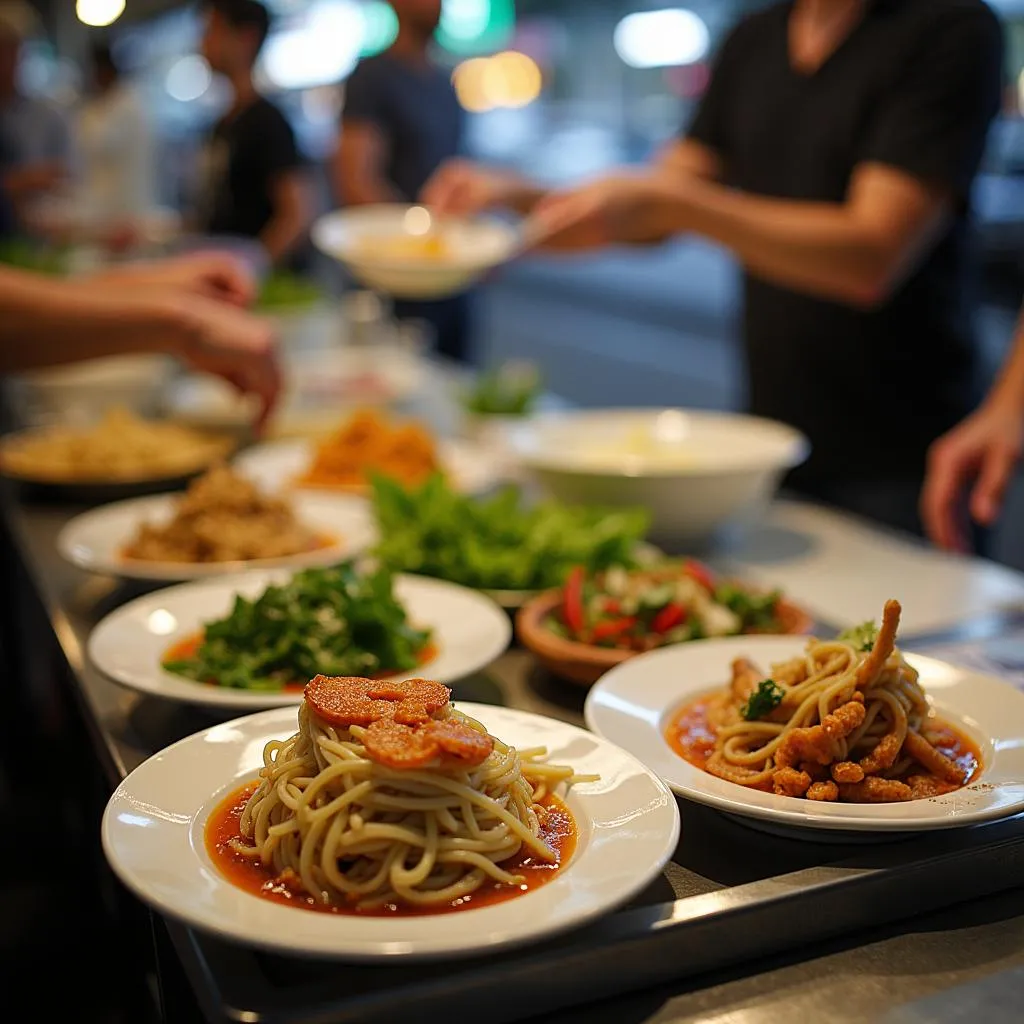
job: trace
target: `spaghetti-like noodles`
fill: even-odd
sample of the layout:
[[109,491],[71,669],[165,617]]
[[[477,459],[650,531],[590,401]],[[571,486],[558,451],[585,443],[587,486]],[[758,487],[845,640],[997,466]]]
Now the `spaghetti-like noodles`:
[[423,681],[396,684],[318,677],[309,686],[299,712],[299,730],[291,739],[267,743],[259,787],[246,804],[240,820],[241,838],[232,844],[237,853],[259,860],[286,884],[301,889],[324,904],[353,904],[366,909],[383,905],[440,906],[467,896],[489,882],[514,886],[523,879],[500,866],[524,850],[546,864],[557,858],[540,836],[544,804],[558,787],[582,780],[571,768],[546,764],[544,748],[518,751],[486,733],[484,727],[450,706],[447,688]]
[[810,640],[803,656],[772,666],[769,679],[745,658],[736,660],[729,690],[707,701],[707,722],[714,731],[714,746],[703,766],[716,776],[744,786],[771,790],[778,794],[825,801],[890,802],[937,795],[962,787],[978,769],[977,757],[963,750],[962,738],[930,716],[930,709],[916,672],[894,646],[901,608],[896,601],[886,603],[881,629],[830,641]]

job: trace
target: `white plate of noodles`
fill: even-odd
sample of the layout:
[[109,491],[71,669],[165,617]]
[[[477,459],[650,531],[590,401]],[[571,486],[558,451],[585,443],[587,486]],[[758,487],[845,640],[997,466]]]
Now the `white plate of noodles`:
[[841,833],[897,833],[958,827],[1009,817],[1024,810],[1024,695],[1006,682],[927,657],[902,653],[894,644],[900,605],[888,602],[879,628],[867,623],[836,640],[778,636],[753,636],[699,641],[665,648],[632,659],[606,674],[588,694],[585,711],[589,728],[636,754],[678,794],[770,830],[806,834],[809,829]]
[[[277,709],[222,724],[182,740],[147,760],[123,781],[108,803],[102,825],[103,850],[118,876],[139,898],[165,914],[240,944],[300,955],[361,961],[470,957],[537,940],[581,925],[629,901],[658,876],[678,842],[679,817],[675,799],[663,783],[629,754],[580,728],[520,711],[484,705],[432,701],[440,684],[428,684],[414,725],[399,724],[399,709],[366,728],[334,726],[320,716],[330,704],[330,679],[316,697],[296,709]],[[567,808],[575,827],[575,844],[551,839]],[[419,736],[417,743],[394,746],[395,734]],[[405,707],[403,695],[391,693],[389,708]],[[562,862],[545,869],[557,849]],[[549,801],[552,789],[565,801]]]

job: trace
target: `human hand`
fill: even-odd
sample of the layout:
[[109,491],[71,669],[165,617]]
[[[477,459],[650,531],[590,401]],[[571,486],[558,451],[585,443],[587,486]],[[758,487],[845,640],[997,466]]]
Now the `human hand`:
[[948,550],[966,552],[969,548],[961,503],[970,488],[968,508],[971,517],[982,526],[991,525],[999,515],[1005,491],[1017,463],[1024,453],[1024,411],[1010,404],[989,402],[934,443],[929,451],[927,472],[920,503],[921,516],[928,535],[937,545]]
[[456,159],[447,162],[441,166],[424,186],[420,198],[423,203],[441,214],[469,216],[501,206],[515,206],[518,198],[527,187],[517,176],[465,160]]
[[276,348],[276,338],[271,323],[226,303],[198,297],[189,299],[181,314],[184,327],[171,350],[193,368],[220,376],[243,394],[255,394],[261,403],[254,429],[260,433],[279,399],[282,383]]
[[208,252],[180,256],[167,259],[133,263],[100,274],[97,278],[106,283],[178,291],[218,300],[238,306],[248,306],[256,298],[256,282],[243,263],[228,253]]
[[660,214],[666,186],[654,176],[635,175],[606,178],[572,191],[552,194],[539,203],[524,225],[524,235],[533,240],[536,247],[544,250],[565,251],[588,249],[623,243],[641,244],[659,241],[669,233]]

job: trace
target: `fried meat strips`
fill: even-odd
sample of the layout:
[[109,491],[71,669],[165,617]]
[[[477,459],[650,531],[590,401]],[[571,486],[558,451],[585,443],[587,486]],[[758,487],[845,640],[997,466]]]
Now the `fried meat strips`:
[[863,702],[853,700],[837,708],[823,719],[820,725],[796,729],[785,735],[775,753],[776,768],[789,768],[806,761],[825,766],[835,759],[835,743],[853,733],[865,720],[865,708]]

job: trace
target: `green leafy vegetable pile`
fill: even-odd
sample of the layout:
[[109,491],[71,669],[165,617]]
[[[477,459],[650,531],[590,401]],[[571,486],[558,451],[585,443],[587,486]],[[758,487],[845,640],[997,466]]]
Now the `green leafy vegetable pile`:
[[464,396],[463,403],[467,411],[479,415],[525,416],[532,412],[541,391],[542,384],[539,372],[531,363],[505,363],[480,375],[475,384]]
[[584,566],[589,573],[616,565],[635,566],[637,547],[649,528],[649,516],[644,509],[609,510],[567,506],[549,502],[527,507],[518,488],[509,486],[485,500],[470,498],[454,492],[438,474],[417,489],[408,490],[394,480],[378,476],[373,479],[373,502],[383,540],[376,551],[382,563],[391,569],[440,578],[482,590],[532,590],[560,586],[574,566]]
[[394,596],[392,575],[387,571],[360,572],[351,561],[332,568],[306,570],[280,586],[271,586],[254,601],[238,596],[233,610],[226,618],[206,623],[204,638],[194,658],[164,662],[166,670],[199,681],[240,689],[278,691],[290,684],[305,683],[315,675],[372,676],[383,672],[413,670],[430,639],[429,631],[415,629],[408,621],[405,609]]
[[275,271],[263,282],[257,302],[258,308],[264,311],[283,311],[308,307],[324,299],[324,291],[317,283],[307,278],[284,271]]

